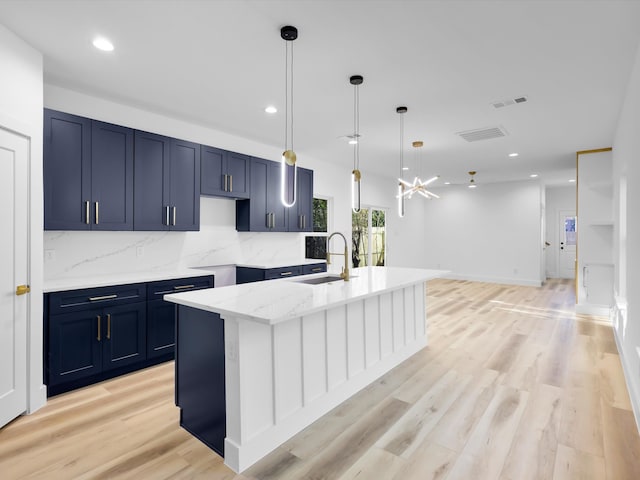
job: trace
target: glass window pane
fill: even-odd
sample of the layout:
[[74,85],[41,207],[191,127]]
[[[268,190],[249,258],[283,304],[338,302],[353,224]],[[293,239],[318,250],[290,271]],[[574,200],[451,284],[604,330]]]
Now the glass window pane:
[[352,265],[354,268],[367,266],[368,240],[369,231],[368,224],[368,209],[361,209],[358,213],[352,212]]
[[372,210],[371,244],[372,252],[372,265],[377,266],[385,266],[385,242],[386,240],[385,235],[386,231],[385,220],[385,211],[381,210]]
[[327,200],[325,199],[313,198],[313,232],[327,232]]
[[571,216],[569,217],[565,217],[565,229],[564,227],[565,235],[565,245],[570,246],[576,246],[576,216]]

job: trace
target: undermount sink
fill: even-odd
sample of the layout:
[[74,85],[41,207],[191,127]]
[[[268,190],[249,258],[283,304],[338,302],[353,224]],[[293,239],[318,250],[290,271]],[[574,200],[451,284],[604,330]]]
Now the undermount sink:
[[312,285],[321,284],[327,283],[335,281],[344,281],[339,275],[329,275],[325,276],[305,279],[294,280],[299,283],[312,284]]

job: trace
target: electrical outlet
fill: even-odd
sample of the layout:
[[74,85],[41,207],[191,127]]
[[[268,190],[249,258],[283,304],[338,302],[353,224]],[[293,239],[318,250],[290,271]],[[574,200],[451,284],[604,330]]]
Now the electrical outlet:
[[137,246],[136,249],[136,256],[139,257],[143,256],[144,254],[144,247],[142,246]]
[[44,250],[44,261],[47,262],[51,262],[55,261],[56,257],[56,251],[52,249],[46,249],[48,250]]

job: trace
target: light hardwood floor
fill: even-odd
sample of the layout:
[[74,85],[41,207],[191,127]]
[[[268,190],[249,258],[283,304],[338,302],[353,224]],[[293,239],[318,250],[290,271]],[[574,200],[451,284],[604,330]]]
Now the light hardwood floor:
[[428,283],[429,346],[298,434],[241,475],[236,475],[224,466],[222,459],[178,426],[178,410],[173,403],[173,362],[53,398],[36,414],[19,418],[0,431],[0,480],[30,478],[55,479],[209,479],[213,480],[318,479],[362,480],[577,479],[640,480],[640,442],[611,328],[602,318],[575,315],[572,283],[551,279],[541,288],[500,285],[437,279]]

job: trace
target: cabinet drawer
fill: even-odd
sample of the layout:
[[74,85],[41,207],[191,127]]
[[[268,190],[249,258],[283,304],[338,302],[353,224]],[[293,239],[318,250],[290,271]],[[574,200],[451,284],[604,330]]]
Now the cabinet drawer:
[[268,280],[280,278],[284,278],[292,276],[297,276],[302,274],[302,270],[301,266],[292,266],[288,267],[269,269],[265,271],[265,280]]
[[303,265],[302,268],[302,275],[313,274],[327,271],[327,267],[326,263],[317,263],[319,264]]
[[49,294],[49,315],[85,310],[92,308],[100,308],[106,306],[137,302],[146,300],[146,289],[144,283],[104,287],[57,292]]
[[213,281],[214,277],[212,276],[192,277],[154,282],[147,283],[147,295],[149,300],[162,299],[163,295],[173,293],[209,288],[213,288],[214,283]]

